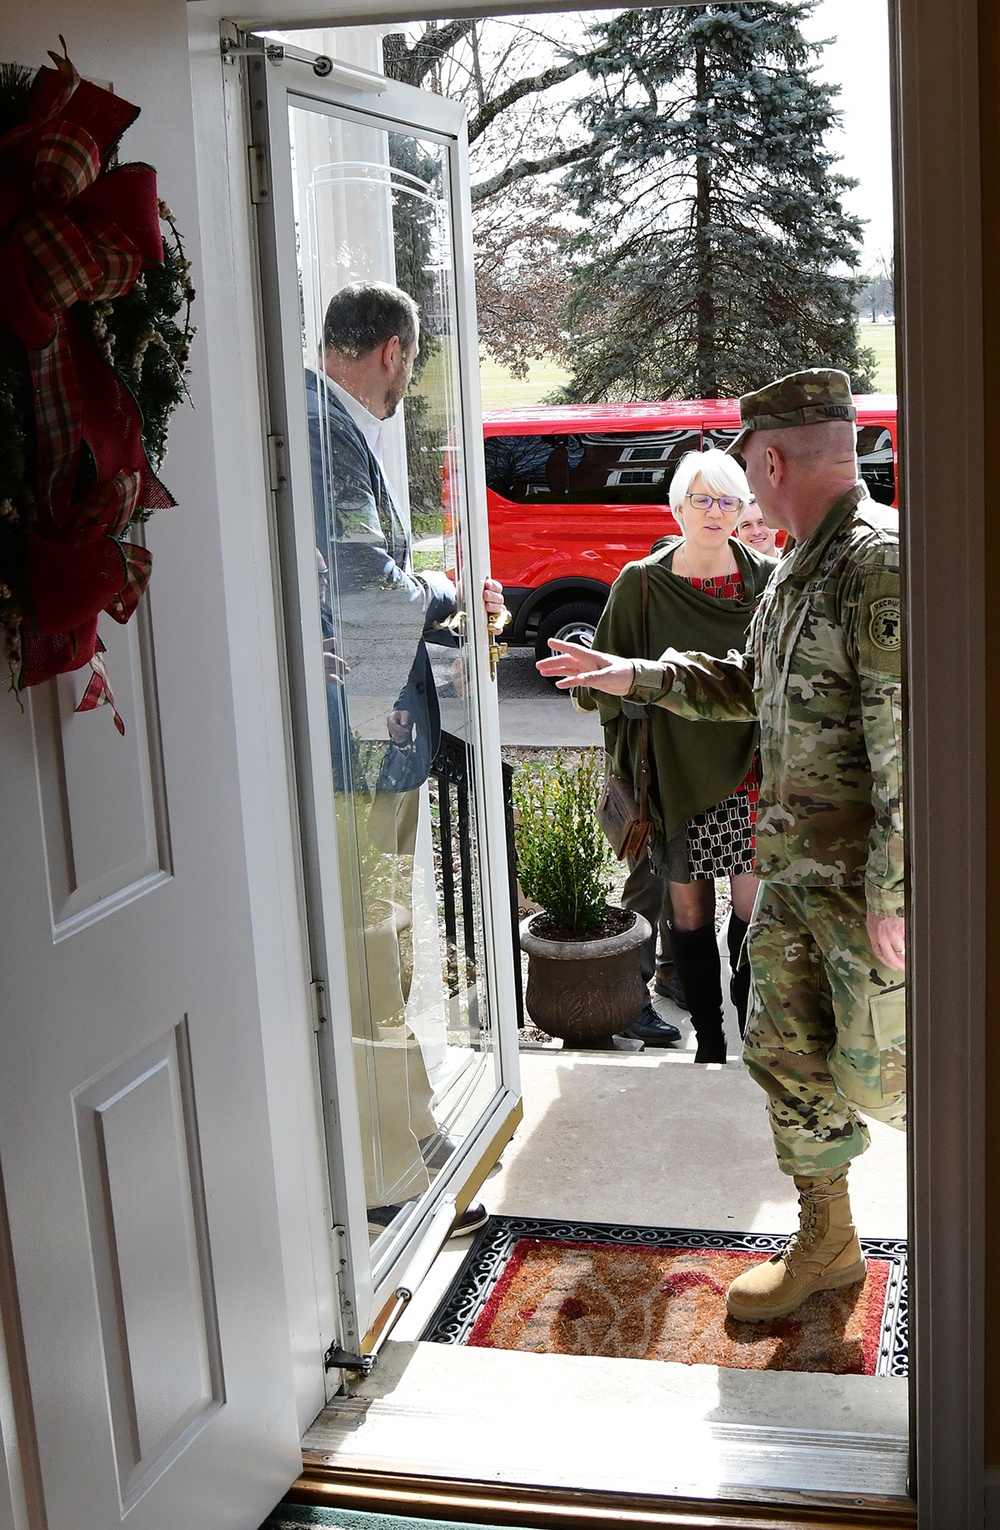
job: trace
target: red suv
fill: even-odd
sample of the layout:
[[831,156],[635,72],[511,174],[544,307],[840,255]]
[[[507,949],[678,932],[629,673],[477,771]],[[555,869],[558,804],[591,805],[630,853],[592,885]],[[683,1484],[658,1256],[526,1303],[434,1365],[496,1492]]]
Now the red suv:
[[[655,539],[678,528],[666,502],[670,479],[683,452],[728,444],[740,428],[737,400],[611,404],[493,410],[483,416],[492,573],[502,581],[513,620],[508,641],[534,645],[537,655],[546,656],[550,637],[589,642],[614,579],[627,562],[646,556]],[[896,401],[894,396],[858,396],[859,467],[874,500],[896,505]]]

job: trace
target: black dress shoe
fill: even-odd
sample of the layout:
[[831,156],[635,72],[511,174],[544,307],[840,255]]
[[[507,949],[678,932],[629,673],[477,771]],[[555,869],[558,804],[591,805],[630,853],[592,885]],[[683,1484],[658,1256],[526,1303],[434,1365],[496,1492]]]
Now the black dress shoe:
[[[483,1203],[474,1203],[456,1218],[448,1235],[449,1238],[467,1235],[480,1229],[488,1221],[488,1214]],[[390,1205],[382,1207],[367,1207],[367,1220],[370,1226],[386,1227],[392,1224],[404,1209],[401,1205]],[[408,1207],[416,1203],[409,1201]]]
[[[404,1205],[390,1204],[384,1206],[367,1208],[367,1221],[370,1226],[389,1227],[404,1210]],[[412,1206],[416,1202],[407,1202],[407,1207]]]
[[485,1225],[488,1219],[488,1214],[485,1207],[482,1203],[473,1203],[462,1213],[457,1217],[448,1236],[452,1238],[473,1233]]
[[627,1037],[640,1040],[650,1046],[671,1047],[681,1040],[681,1032],[676,1026],[662,1019],[654,1009],[652,1003],[648,1002],[638,1017],[623,1033]]
[[654,990],[659,996],[667,997],[681,1009],[687,1011],[689,1007],[686,1000],[681,982],[677,976],[657,976],[654,982]]

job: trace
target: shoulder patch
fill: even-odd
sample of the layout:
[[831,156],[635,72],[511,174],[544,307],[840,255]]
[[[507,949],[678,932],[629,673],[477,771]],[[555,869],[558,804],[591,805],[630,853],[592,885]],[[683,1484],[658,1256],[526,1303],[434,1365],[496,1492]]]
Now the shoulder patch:
[[898,676],[901,672],[902,638],[902,620],[899,574],[895,569],[872,569],[865,577],[859,615],[860,620],[858,638],[859,668],[865,672]]

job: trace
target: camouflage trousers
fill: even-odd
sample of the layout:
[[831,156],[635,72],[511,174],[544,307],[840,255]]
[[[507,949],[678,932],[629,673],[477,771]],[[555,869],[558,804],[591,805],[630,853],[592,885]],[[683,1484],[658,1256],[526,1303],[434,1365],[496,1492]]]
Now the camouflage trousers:
[[787,1174],[813,1175],[843,1166],[867,1149],[870,1137],[861,1114],[905,1130],[905,1009],[901,974],[886,967],[874,956],[867,936],[864,888],[824,888],[763,882],[747,938],[752,977],[751,1010],[743,1056],[751,1074],[767,1093],[769,1117],[780,1167]]

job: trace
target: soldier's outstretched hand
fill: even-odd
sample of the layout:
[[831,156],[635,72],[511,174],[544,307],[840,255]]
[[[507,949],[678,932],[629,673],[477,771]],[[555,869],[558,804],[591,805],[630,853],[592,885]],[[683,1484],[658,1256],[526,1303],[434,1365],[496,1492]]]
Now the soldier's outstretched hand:
[[905,921],[902,917],[888,916],[874,916],[869,914],[867,918],[867,930],[874,954],[885,965],[894,970],[905,971]]
[[555,679],[557,688],[564,689],[585,686],[614,695],[627,695],[634,684],[634,661],[597,651],[584,646],[550,638],[549,643],[553,656],[537,661],[536,667],[542,675]]

